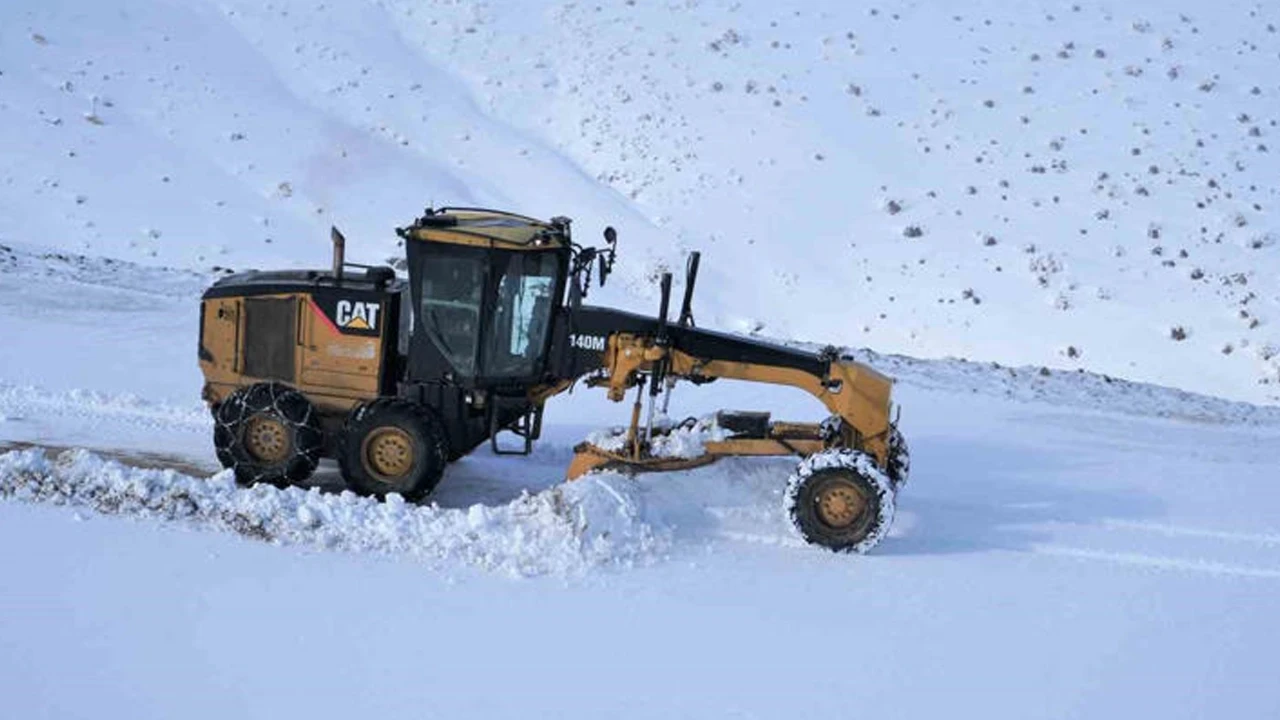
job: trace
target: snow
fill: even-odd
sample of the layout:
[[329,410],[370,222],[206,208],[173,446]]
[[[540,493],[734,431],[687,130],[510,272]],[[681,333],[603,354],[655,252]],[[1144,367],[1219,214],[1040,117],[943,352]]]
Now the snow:
[[[649,454],[655,457],[692,459],[706,454],[705,443],[727,440],[732,435],[718,425],[716,415],[710,415],[699,418],[690,418],[678,424],[674,424],[666,417],[655,418],[654,432],[650,439]],[[609,452],[622,452],[627,446],[627,427],[614,426],[607,429],[593,431],[584,438],[587,442]]]
[[571,575],[602,565],[632,566],[662,556],[664,540],[636,514],[635,500],[628,501],[617,488],[629,492],[621,478],[598,477],[586,482],[554,487],[532,496],[526,494],[496,509],[476,504],[464,510],[410,505],[394,494],[386,503],[348,493],[322,494],[319,488],[280,490],[266,485],[240,490],[228,470],[209,478],[193,478],[168,469],[134,468],[79,450],[65,452],[52,459],[36,448],[0,454],[0,498],[91,508],[99,513],[174,521],[282,545],[303,545],[322,549],[409,556],[432,568],[473,565],[517,577],[546,574]]
[[[795,686],[809,686],[834,713],[856,704],[910,717],[935,717],[944,707],[981,707],[997,718],[1142,715],[1268,717],[1280,699],[1268,674],[1279,558],[1275,522],[1279,427],[1195,423],[1099,411],[1094,415],[961,391],[950,393],[907,387],[903,394],[937,413],[910,424],[916,470],[892,532],[871,555],[839,557],[798,544],[782,518],[780,483],[791,463],[734,461],[681,476],[642,476],[637,491],[609,482],[653,524],[672,529],[666,550],[633,568],[611,562],[579,572],[512,579],[504,566],[430,556],[404,544],[389,552],[274,543],[184,521],[75,515],[50,504],[0,502],[0,538],[8,547],[40,550],[8,554],[0,580],[3,683],[12,708],[55,708],[61,716],[115,711],[140,716],[266,716],[305,711],[322,715],[361,711],[509,716],[544,709],[571,717],[673,715],[781,717],[794,714]],[[443,492],[475,461],[489,462],[491,478],[563,464],[564,457],[533,457],[530,465],[505,458],[469,458],[450,470]],[[484,532],[502,536],[503,510],[490,514],[456,502],[456,522],[475,514]],[[582,432],[571,428],[546,440],[562,449]],[[875,653],[875,661],[846,667],[849,652]],[[154,686],[144,702],[125,689]],[[79,678],[75,691],[51,678]],[[592,492],[612,512],[620,503]]]
[[[319,716],[790,717],[804,710],[927,719],[954,712],[1000,718],[1277,716],[1280,698],[1271,670],[1280,582],[1280,383],[1280,228],[1276,228],[1277,8],[1261,3],[925,3],[571,3],[276,0],[270,3],[54,0],[0,5],[0,547],[0,696],[6,717],[244,717]],[[195,355],[197,295],[226,269],[325,266],[329,224],[343,228],[353,261],[383,263],[402,254],[392,230],[430,205],[492,205],[540,216],[570,214],[580,243],[612,224],[622,237],[616,277],[591,300],[651,313],[654,277],[702,250],[697,323],[814,348],[830,344],[892,376],[913,466],[887,537],[867,556],[831,555],[796,540],[784,509],[792,459],[727,459],[693,472],[562,480],[575,444],[625,420],[629,408],[585,387],[549,403],[543,438],[529,459],[476,453],[452,465],[426,506],[346,495],[328,463],[307,488],[237,488],[215,463]],[[706,418],[719,409],[771,410],[777,419],[821,420],[821,405],[791,389],[722,381],[675,392],[672,413]],[[706,438],[706,424],[676,432],[666,452],[692,452]]]

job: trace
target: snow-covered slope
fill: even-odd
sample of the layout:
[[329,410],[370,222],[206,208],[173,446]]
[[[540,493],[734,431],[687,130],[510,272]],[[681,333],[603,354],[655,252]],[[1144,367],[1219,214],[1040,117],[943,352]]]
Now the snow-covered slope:
[[1277,400],[1280,258],[1275,221],[1277,154],[1270,148],[1280,115],[1275,7],[1254,3],[1052,3],[1031,9],[1017,3],[754,3],[315,2],[56,2],[0,7],[0,241],[187,267],[323,264],[328,223],[348,229],[356,259],[379,261],[398,254],[391,230],[429,204],[492,204],[540,215],[573,214],[587,239],[609,222],[623,230],[622,294],[608,299],[647,309],[650,277],[692,248],[704,249],[703,320],[734,329],[912,354],[1076,368],[1256,401]]
[[479,204],[524,209],[544,216],[585,206],[585,219],[645,223],[623,203],[554,151],[492,119],[474,105],[465,86],[401,41],[394,22],[375,4],[306,5],[306,12],[260,3],[170,3],[136,0],[108,5],[70,0],[41,4],[10,3],[0,9],[0,151],[6,159],[0,187],[0,241],[194,268],[323,265],[329,223],[337,223],[353,238],[352,259],[380,262],[400,254],[392,227],[409,223],[427,204]]
[[1032,6],[1009,2],[771,3],[564,3],[531,15],[518,0],[480,4],[393,2],[423,47],[441,62],[462,67],[492,112],[547,138],[667,229],[678,248],[701,247],[721,274],[712,291],[722,321],[775,334],[923,354],[1077,367],[1257,400],[1276,400],[1280,258],[1276,220],[1280,86],[1276,6],[1250,2],[1049,3]]

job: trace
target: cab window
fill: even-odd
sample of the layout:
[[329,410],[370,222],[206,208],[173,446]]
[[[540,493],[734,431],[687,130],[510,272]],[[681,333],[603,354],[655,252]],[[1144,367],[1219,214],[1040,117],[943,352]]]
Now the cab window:
[[421,264],[421,311],[417,319],[429,338],[457,373],[463,376],[471,376],[475,372],[487,262],[486,254],[481,251],[432,256]]
[[559,259],[555,252],[513,252],[504,259],[499,255],[498,263],[501,273],[498,280],[493,315],[483,356],[483,375],[490,377],[526,377],[536,374],[540,368],[552,316],[554,295],[558,279]]

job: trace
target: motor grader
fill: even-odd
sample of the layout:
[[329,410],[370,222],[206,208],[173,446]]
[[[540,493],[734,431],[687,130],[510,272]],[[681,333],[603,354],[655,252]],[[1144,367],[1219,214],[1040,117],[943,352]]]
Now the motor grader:
[[[502,211],[468,208],[431,209],[397,233],[406,246],[406,278],[391,269],[346,263],[344,236],[334,228],[332,267],[326,270],[241,272],[219,279],[204,293],[200,318],[199,362],[206,381],[202,393],[215,418],[214,443],[219,460],[243,483],[299,484],[308,480],[322,457],[336,459],[346,486],[360,494],[422,500],[439,484],[447,464],[487,443],[499,454],[529,454],[540,435],[545,402],[577,384],[605,389],[613,402],[635,394],[628,428],[608,438],[580,444],[566,474],[570,480],[601,471],[635,472],[689,470],[728,456],[796,456],[800,461],[784,493],[787,513],[805,541],[835,550],[864,552],[881,539],[892,521],[894,498],[908,471],[907,448],[891,416],[891,379],[829,348],[814,352],[696,327],[691,307],[700,256],[689,254],[680,314],[670,321],[671,274],[662,274],[660,312],[650,316],[584,304],[595,274],[603,285],[617,256],[617,233],[607,227],[600,248],[574,243],[569,218],[536,219]],[[765,412],[721,412],[703,421],[698,452],[662,453],[663,439],[691,428],[664,420],[671,389],[678,383],[705,384],[722,378],[799,387],[819,400],[829,415],[816,423],[776,422]]]

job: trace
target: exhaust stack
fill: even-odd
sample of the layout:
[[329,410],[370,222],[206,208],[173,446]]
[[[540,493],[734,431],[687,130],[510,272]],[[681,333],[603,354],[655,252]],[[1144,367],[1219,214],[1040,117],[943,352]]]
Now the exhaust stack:
[[333,248],[333,265],[332,270],[334,277],[337,282],[341,282],[343,278],[343,269],[345,262],[345,238],[341,232],[335,226],[331,226],[331,237]]

